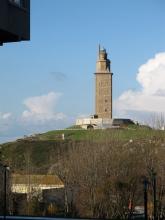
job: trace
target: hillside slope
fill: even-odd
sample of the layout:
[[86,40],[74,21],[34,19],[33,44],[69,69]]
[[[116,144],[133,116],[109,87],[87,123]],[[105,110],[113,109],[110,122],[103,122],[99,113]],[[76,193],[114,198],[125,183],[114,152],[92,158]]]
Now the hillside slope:
[[[43,173],[47,172],[52,163],[53,165],[58,158],[58,157],[65,156],[70,148],[74,146],[78,146],[86,143],[96,143],[102,145],[105,143],[113,141],[125,142],[134,141],[138,141],[142,142],[145,140],[153,139],[154,138],[164,140],[165,138],[165,132],[143,128],[136,128],[132,127],[128,129],[118,129],[96,130],[65,130],[51,131],[33,136],[20,139],[16,141],[3,144],[0,145],[1,148],[0,155],[1,162],[7,164],[11,167],[13,171],[22,172],[28,171],[26,170],[31,168],[31,172]],[[64,140],[61,139],[64,137]]]

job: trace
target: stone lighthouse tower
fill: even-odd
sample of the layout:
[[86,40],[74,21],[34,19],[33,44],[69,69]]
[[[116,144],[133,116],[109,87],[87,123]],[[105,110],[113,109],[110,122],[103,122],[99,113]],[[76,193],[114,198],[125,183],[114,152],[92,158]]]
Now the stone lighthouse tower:
[[112,77],[113,73],[111,72],[110,63],[111,63],[109,59],[107,57],[107,53],[105,49],[100,49],[100,45],[99,47],[99,51],[98,58],[96,65],[96,66],[95,81],[96,79],[95,86],[95,90],[96,88],[95,95],[95,114],[98,115],[98,118],[109,119],[113,118],[112,117]]

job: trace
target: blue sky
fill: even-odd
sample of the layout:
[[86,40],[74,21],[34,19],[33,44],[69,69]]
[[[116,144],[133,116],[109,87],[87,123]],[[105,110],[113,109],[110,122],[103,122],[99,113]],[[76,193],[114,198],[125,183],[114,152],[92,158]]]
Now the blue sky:
[[[119,117],[123,116],[136,118],[144,112],[163,112],[165,105],[159,107],[159,97],[157,97],[158,91],[161,96],[160,102],[165,102],[164,98],[165,72],[165,1],[161,0],[93,0],[31,0],[31,40],[26,42],[7,44],[0,48],[0,55],[1,65],[0,74],[1,78],[0,83],[0,141],[6,141],[10,139],[35,132],[41,132],[67,126],[73,123],[76,118],[80,115],[89,115],[94,113],[94,76],[98,47],[99,43],[107,49],[111,63],[111,67],[113,74],[113,93],[114,107],[113,112],[114,116]],[[150,104],[158,100],[157,107],[152,109]],[[151,99],[151,103],[146,106],[146,101]],[[138,100],[138,103],[132,103],[134,99]],[[150,91],[151,86],[156,90]],[[160,80],[156,79],[156,72]],[[143,66],[142,70],[139,68]]]

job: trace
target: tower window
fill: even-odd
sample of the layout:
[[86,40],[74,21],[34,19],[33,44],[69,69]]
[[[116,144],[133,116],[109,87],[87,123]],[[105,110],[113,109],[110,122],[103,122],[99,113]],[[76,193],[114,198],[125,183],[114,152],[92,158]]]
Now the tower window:
[[105,109],[105,112],[107,112],[107,109]]
[[109,102],[107,101],[109,100],[105,99],[105,103]]

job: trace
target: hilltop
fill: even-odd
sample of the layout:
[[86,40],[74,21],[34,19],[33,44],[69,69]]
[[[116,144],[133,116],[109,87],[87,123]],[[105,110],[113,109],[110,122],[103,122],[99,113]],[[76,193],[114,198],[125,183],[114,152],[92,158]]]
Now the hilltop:
[[3,144],[0,145],[1,149],[0,157],[2,162],[8,164],[12,167],[13,171],[23,172],[31,167],[31,172],[43,173],[48,172],[51,165],[55,163],[55,162],[59,156],[65,156],[69,149],[74,146],[78,146],[82,144],[88,143],[104,145],[104,143],[109,143],[115,141],[126,143],[130,141],[138,142],[142,142],[148,140],[156,138],[157,139],[165,140],[165,132],[163,131],[153,130],[146,127],[131,126],[124,129],[117,129],[95,130],[84,130],[77,128],[73,127],[68,129],[51,131],[42,134],[38,134],[31,136],[27,136],[21,139],[16,140],[16,141]]

